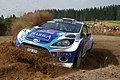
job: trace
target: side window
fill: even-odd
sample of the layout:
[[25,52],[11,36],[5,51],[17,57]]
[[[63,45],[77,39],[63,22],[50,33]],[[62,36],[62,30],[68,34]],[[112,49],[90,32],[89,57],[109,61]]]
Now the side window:
[[84,36],[88,34],[87,26],[85,25],[84,25],[81,32],[81,36]]

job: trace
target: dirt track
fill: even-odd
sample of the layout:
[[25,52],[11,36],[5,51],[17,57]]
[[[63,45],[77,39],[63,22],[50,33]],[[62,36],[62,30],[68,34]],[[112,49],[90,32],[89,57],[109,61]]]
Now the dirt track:
[[[46,79],[46,80],[50,79],[61,80],[66,79],[70,80],[74,79],[91,80],[102,80],[106,79],[119,80],[120,78],[120,65],[119,67],[120,61],[120,37],[106,36],[94,36],[94,46],[92,51],[91,54],[88,54],[84,57],[82,65],[80,70],[64,68],[59,66],[52,65],[54,62],[51,57],[45,57],[43,58],[44,55],[37,55],[18,49],[13,48],[10,42],[12,39],[12,37],[0,37],[0,43],[3,43],[1,44],[0,45],[0,80],[35,80]],[[2,42],[7,41],[4,43]],[[8,41],[10,43],[7,43]],[[51,63],[48,62],[51,61]]]

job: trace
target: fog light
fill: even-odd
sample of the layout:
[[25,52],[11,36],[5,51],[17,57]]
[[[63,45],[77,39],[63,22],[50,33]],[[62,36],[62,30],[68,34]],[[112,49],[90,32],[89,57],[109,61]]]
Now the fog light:
[[64,56],[60,56],[59,59],[60,62],[67,62],[68,60],[68,58]]

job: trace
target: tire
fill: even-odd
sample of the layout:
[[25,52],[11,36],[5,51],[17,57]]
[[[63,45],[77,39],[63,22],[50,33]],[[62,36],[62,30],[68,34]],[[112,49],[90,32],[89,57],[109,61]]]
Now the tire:
[[[83,64],[82,65],[83,59],[85,56],[83,56],[83,43],[82,45],[79,50],[79,51],[76,55],[74,59],[74,61],[73,68],[77,68],[78,69],[82,68]],[[93,42],[91,48],[91,49],[88,50],[85,55],[88,54],[92,53],[91,52],[92,46],[93,48]]]
[[74,59],[74,60],[73,68],[75,68],[79,69],[81,65],[82,61],[82,57],[83,47],[81,47],[79,51],[76,55]]

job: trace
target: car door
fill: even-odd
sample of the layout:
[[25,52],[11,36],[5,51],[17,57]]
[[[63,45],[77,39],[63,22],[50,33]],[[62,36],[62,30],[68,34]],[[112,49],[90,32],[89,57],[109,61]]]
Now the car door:
[[86,54],[86,53],[89,48],[89,44],[90,40],[89,42],[90,39],[90,35],[88,34],[88,30],[86,25],[83,25],[81,32],[81,35],[80,35],[82,39],[82,48],[83,46],[82,50],[83,48],[82,57]]

